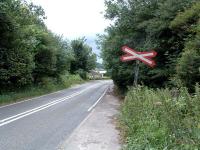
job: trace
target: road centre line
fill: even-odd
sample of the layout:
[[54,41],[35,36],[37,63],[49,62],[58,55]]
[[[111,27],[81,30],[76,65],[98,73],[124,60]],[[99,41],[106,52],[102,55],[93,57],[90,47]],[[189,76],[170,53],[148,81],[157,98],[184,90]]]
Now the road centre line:
[[[67,89],[62,89],[64,90],[61,90],[50,93],[39,96],[38,96],[24,100],[17,102],[16,102],[9,104],[0,106],[0,109],[3,108],[11,106],[25,102],[34,100],[35,99],[41,98],[47,96],[54,94],[59,93]],[[71,88],[73,89],[75,87],[72,86]],[[80,86],[82,86],[81,84]]]
[[58,91],[51,93],[39,96],[35,97],[25,100],[24,100],[17,102],[13,103],[1,106],[0,105],[0,109],[3,108],[11,106],[25,102],[34,100],[35,99],[41,98],[45,96],[52,95],[53,94],[62,92],[64,90],[59,90],[61,91]]
[[0,120],[0,127],[15,121],[30,115],[40,111],[48,108],[62,102],[66,100],[74,97],[78,95],[79,95],[87,90],[96,86],[98,85],[94,85],[92,86],[91,86],[79,92],[73,93],[72,95],[59,99],[49,103],[43,105],[30,110],[24,112],[10,117],[6,118],[2,120]]
[[[75,94],[73,94],[70,96],[68,96],[54,101],[43,105],[30,110],[24,112],[11,117],[5,118],[7,119],[0,120],[0,124],[1,123],[6,121],[17,117],[28,113],[34,111],[38,109],[40,109],[47,106],[55,103],[60,101],[64,99],[64,100],[70,98],[71,98],[71,96],[76,96],[76,93],[74,93]],[[78,95],[80,93],[78,92],[77,92]]]

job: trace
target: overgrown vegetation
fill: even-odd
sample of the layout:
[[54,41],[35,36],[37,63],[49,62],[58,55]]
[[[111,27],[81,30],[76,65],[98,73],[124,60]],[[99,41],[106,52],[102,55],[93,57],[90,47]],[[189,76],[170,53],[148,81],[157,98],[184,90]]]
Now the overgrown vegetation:
[[24,89],[34,89],[37,87],[44,87],[44,90],[49,89],[46,87],[60,84],[60,79],[64,76],[66,77],[65,81],[70,82],[72,81],[68,79],[68,73],[75,74],[79,74],[84,79],[86,79],[86,74],[89,70],[94,68],[96,63],[96,55],[92,51],[91,47],[86,44],[84,38],[80,38],[70,42],[62,37],[51,32],[44,23],[44,19],[46,18],[44,10],[39,6],[34,5],[33,3],[29,3],[24,0],[5,0],[0,2],[0,94],[3,95],[6,93],[11,92],[11,98],[12,96],[12,92],[20,91]]
[[158,52],[156,59],[157,65],[153,70],[141,63],[140,65],[139,82],[148,86],[154,87],[179,86],[187,86],[191,92],[194,90],[194,86],[196,82],[200,82],[200,77],[199,63],[200,59],[199,42],[199,30],[200,26],[199,23],[200,15],[199,17],[200,2],[196,0],[121,0],[106,0],[106,11],[105,16],[106,18],[114,21],[114,24],[107,28],[105,35],[99,36],[98,42],[101,49],[105,65],[107,69],[111,74],[112,78],[117,85],[122,89],[126,88],[132,84],[134,75],[133,68],[135,62],[122,63],[119,58],[124,53],[120,50],[122,46],[126,45],[139,51],[148,51],[153,49]]
[[[106,8],[105,18],[112,20],[115,23],[106,29],[106,34],[99,36],[98,43],[102,51],[105,66],[117,86],[122,90],[128,91],[125,101],[122,107],[122,114],[121,118],[126,134],[125,138],[126,142],[125,150],[152,150],[163,149],[197,150],[200,146],[200,111],[200,94],[199,86],[194,86],[200,83],[200,2],[197,0],[105,0]],[[133,85],[134,75],[133,69],[135,65],[134,61],[125,63],[121,62],[119,58],[124,53],[120,50],[124,44],[139,51],[147,51],[153,49],[159,53],[156,58],[157,66],[153,69],[146,66],[140,62],[139,80],[139,84],[145,87],[141,87],[128,89],[129,86]]]
[[96,67],[96,56],[93,52],[92,54],[92,48],[88,46],[88,45],[84,43],[85,41],[84,37],[83,39],[75,40],[71,42],[71,44],[74,54],[74,58],[71,64],[70,72],[74,74],[75,73],[79,74],[83,79],[86,79],[87,77],[87,72],[88,72]]
[[79,75],[75,75],[65,74],[66,75],[62,75],[59,80],[56,80],[52,78],[44,78],[46,79],[42,81],[46,83],[43,83],[39,85],[33,85],[25,88],[17,89],[16,88],[13,92],[7,91],[9,92],[3,92],[0,96],[0,105],[1,105],[18,101],[33,97],[41,95],[60,90],[67,88],[75,84],[85,83],[84,82],[84,81]]
[[124,149],[129,150],[136,150],[149,149],[161,150],[165,149],[176,150],[197,150],[200,146],[200,90],[199,86],[196,86],[196,92],[191,96],[186,88],[181,88],[180,90],[158,89],[152,89],[145,87],[131,88],[127,94],[125,101],[122,107],[122,113],[121,120],[123,124],[126,129],[126,141],[127,143]]

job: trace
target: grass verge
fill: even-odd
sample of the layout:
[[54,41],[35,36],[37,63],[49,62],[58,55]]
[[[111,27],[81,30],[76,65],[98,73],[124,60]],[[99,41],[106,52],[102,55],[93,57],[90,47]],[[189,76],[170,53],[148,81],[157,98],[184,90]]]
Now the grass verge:
[[156,90],[145,87],[131,88],[128,93],[123,104],[122,104],[120,120],[121,122],[121,127],[125,136],[125,143],[124,150],[199,150],[200,146],[200,90],[199,86],[196,86],[196,92],[191,96],[186,88],[181,88],[180,90],[158,89]]
[[13,92],[3,92],[0,96],[0,105],[2,105],[11,103],[23,100],[25,99],[34,97],[53,92],[67,88],[75,84],[79,84],[84,82],[85,81],[81,79],[79,75],[64,75],[60,77],[59,81],[55,81],[54,79],[50,78],[45,78],[40,85],[27,87],[26,89],[22,89],[16,90]]

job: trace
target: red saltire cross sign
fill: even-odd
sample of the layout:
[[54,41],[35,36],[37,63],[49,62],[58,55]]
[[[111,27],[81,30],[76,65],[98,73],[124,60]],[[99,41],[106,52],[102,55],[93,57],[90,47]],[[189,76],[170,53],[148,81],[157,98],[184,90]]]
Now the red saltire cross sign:
[[145,64],[151,67],[155,67],[156,64],[154,60],[150,59],[156,56],[157,54],[158,53],[154,51],[144,52],[138,52],[133,49],[132,49],[127,46],[123,46],[122,49],[122,51],[126,53],[127,54],[120,57],[121,61],[125,62],[133,60],[137,60],[141,61]]

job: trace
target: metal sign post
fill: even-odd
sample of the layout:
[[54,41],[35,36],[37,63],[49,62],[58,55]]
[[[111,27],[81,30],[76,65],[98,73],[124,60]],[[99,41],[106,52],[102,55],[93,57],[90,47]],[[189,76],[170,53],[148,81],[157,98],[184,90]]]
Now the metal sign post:
[[134,71],[134,83],[133,83],[136,88],[137,86],[138,81],[139,69],[139,61],[137,59],[135,64]]

